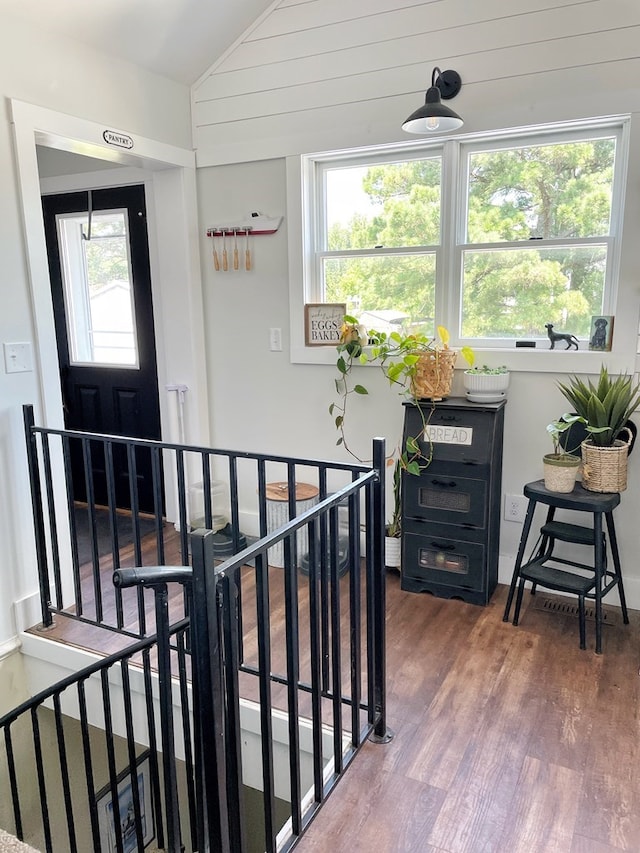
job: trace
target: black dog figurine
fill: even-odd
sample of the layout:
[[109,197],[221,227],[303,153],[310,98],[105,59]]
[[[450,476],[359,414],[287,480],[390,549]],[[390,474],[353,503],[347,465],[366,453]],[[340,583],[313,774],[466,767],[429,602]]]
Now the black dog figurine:
[[595,329],[592,337],[590,341],[590,348],[594,350],[606,350],[606,343],[607,333],[606,328],[608,324],[608,319],[601,317],[594,320]]
[[565,349],[569,349],[574,346],[576,350],[579,349],[579,342],[574,335],[567,333],[558,333],[553,331],[553,324],[547,323],[545,325],[551,344],[549,349],[555,349],[555,343],[559,341],[565,341],[567,345]]

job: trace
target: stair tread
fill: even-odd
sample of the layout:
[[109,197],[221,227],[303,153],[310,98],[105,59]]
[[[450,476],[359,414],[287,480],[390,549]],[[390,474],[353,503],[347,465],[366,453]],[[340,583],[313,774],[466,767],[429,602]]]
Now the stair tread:
[[562,541],[588,545],[594,545],[595,539],[595,534],[593,528],[559,521],[552,521],[543,525],[540,533]]
[[576,594],[585,594],[595,587],[595,576],[584,576],[547,565],[544,559],[534,560],[522,567],[520,573],[521,577],[546,587]]

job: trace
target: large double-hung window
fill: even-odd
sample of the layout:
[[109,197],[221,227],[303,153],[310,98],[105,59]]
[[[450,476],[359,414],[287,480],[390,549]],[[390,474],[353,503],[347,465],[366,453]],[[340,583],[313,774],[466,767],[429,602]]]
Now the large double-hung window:
[[623,123],[619,122],[464,140],[451,140],[377,153],[313,158],[311,222],[311,263],[307,266],[306,301],[342,302],[369,327],[390,331],[396,327],[433,334],[438,323],[448,327],[454,340],[490,347],[513,346],[516,340],[546,337],[545,323],[552,323],[587,341],[593,315],[614,313],[622,182]]

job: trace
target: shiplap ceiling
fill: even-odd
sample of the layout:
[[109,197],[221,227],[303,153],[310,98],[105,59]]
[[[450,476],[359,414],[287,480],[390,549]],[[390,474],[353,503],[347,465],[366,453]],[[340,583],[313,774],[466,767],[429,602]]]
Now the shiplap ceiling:
[[132,62],[141,67],[190,86],[267,9],[273,4],[273,0],[102,0],[0,0],[0,18],[10,15],[29,22],[32,26],[73,39],[109,55]]

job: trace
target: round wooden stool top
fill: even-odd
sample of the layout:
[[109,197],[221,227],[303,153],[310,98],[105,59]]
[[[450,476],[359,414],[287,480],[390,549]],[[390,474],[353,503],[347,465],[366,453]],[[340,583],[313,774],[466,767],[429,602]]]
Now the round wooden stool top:
[[[280,501],[287,501],[289,497],[289,490],[287,482],[275,482],[266,484],[266,496],[267,500]],[[317,497],[319,493],[319,489],[315,486],[307,483],[296,482],[295,487],[295,497],[296,501],[300,501],[309,500]]]

